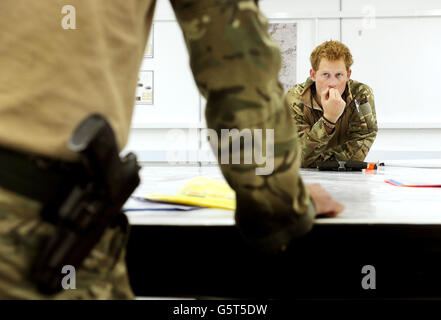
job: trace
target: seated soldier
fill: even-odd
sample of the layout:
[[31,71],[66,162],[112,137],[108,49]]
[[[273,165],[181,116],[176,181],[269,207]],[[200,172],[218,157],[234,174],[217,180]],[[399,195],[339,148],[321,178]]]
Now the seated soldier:
[[343,44],[337,41],[327,41],[315,48],[310,57],[311,64],[310,77],[306,82],[296,85],[286,94],[292,116],[298,127],[302,148],[302,167],[316,167],[318,162],[333,160],[341,161],[350,160],[356,160],[363,161],[374,141],[378,130],[372,89],[366,85],[350,79],[351,72],[350,68],[353,62],[352,56],[348,48]]

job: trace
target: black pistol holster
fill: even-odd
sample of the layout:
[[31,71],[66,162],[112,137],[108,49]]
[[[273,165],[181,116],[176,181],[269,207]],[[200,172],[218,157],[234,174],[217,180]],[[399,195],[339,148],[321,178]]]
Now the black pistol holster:
[[140,180],[138,172],[140,168],[137,163],[135,154],[130,153],[120,160],[117,145],[113,131],[106,119],[98,114],[93,114],[82,121],[73,133],[68,143],[69,148],[79,154],[81,162],[81,167],[74,181],[64,193],[64,196],[55,198],[44,205],[41,213],[44,220],[50,221],[56,225],[55,232],[42,247],[33,267],[32,276],[41,292],[48,294],[54,294],[62,289],[61,282],[64,275],[60,272],[64,266],[69,265],[78,268],[109,226],[115,223],[122,214],[121,208],[131,194],[139,184]]

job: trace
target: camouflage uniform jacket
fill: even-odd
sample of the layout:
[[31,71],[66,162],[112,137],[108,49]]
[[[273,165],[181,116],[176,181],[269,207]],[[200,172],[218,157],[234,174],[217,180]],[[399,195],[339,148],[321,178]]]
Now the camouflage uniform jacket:
[[287,94],[287,98],[292,116],[297,126],[302,147],[302,167],[315,167],[317,162],[329,160],[358,160],[363,161],[374,141],[378,130],[376,116],[373,91],[369,86],[350,79],[347,84],[343,97],[346,98],[346,106],[344,112],[337,121],[335,130],[329,135],[323,123],[323,111],[321,107],[313,96],[312,90],[315,84],[309,77],[305,83],[295,85]]

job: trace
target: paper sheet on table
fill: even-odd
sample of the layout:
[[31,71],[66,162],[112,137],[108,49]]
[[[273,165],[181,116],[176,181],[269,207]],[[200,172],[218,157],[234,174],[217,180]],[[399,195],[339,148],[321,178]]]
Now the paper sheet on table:
[[204,207],[225,209],[230,210],[235,210],[236,206],[235,193],[225,181],[221,180],[198,176],[191,179],[184,184],[175,195],[159,194],[150,194],[146,196],[146,199],[173,203],[177,203]]
[[123,208],[123,211],[170,211],[190,211],[200,209],[200,207],[191,206],[185,205],[181,205],[174,203],[166,203],[154,201],[151,201],[142,197],[136,196],[131,196],[125,204]]
[[429,179],[425,181],[418,181],[414,180],[410,181],[403,180],[405,181],[398,181],[394,179],[389,179],[384,181],[387,183],[395,186],[402,187],[416,187],[437,188],[441,188],[441,181],[439,180],[430,182],[430,179]]

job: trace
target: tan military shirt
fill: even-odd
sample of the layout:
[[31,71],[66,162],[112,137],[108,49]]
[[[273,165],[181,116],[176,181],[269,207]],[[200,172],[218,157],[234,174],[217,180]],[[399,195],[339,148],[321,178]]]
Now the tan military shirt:
[[62,9],[68,2],[60,0],[40,1],[16,0],[0,4],[0,145],[12,148],[68,160],[73,159],[75,155],[67,149],[66,143],[75,126],[90,113],[98,112],[106,116],[114,129],[120,149],[124,147],[128,138],[132,115],[137,77],[153,15],[154,1],[148,0],[114,1],[101,0],[85,1],[73,1],[76,19],[76,29],[63,29],[61,20],[70,12],[62,13]]

